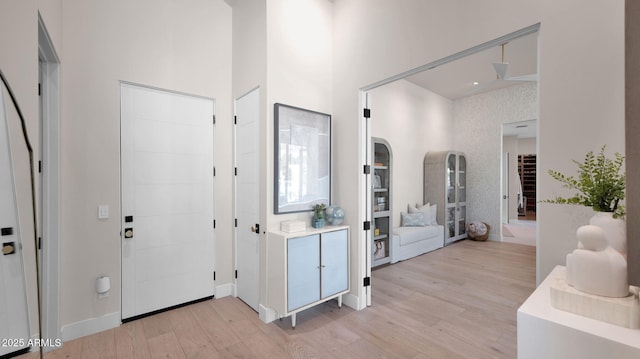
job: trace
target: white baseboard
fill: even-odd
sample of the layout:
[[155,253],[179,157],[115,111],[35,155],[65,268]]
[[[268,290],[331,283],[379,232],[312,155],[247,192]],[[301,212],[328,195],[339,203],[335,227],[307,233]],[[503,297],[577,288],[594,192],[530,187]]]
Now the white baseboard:
[[359,303],[361,302],[357,296],[350,293],[346,293],[348,294],[343,295],[343,305],[345,305],[355,310],[360,310],[365,309],[366,305],[363,307],[359,307]]
[[232,283],[228,283],[226,284],[220,285],[215,287],[215,298],[221,298],[229,296],[235,296],[235,285]]
[[259,306],[259,319],[263,321],[265,323],[269,323],[273,321],[278,318],[277,312],[274,310],[268,307],[266,307],[261,304]]
[[62,338],[64,342],[93,334],[120,326],[121,322],[121,317],[120,312],[114,312],[103,316],[82,321],[63,326],[62,329]]

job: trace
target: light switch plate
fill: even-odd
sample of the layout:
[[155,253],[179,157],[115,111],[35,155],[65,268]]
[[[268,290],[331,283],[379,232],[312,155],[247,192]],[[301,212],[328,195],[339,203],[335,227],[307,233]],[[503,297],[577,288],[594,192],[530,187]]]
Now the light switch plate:
[[98,219],[108,219],[109,217],[109,206],[107,205],[99,205],[98,208]]

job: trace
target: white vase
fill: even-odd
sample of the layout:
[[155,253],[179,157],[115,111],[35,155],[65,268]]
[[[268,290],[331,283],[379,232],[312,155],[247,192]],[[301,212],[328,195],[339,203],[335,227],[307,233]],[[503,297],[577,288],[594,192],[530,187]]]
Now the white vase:
[[613,213],[609,212],[597,212],[590,218],[590,224],[602,228],[606,235],[606,238],[610,246],[622,254],[626,258],[627,251],[626,240],[626,223],[623,219],[617,218],[613,218]]

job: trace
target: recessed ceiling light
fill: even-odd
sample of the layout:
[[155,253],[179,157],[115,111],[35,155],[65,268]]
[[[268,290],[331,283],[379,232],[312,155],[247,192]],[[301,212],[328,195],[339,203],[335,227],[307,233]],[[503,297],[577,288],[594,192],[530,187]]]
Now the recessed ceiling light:
[[475,81],[472,83],[474,86],[479,85],[479,82],[477,81]]

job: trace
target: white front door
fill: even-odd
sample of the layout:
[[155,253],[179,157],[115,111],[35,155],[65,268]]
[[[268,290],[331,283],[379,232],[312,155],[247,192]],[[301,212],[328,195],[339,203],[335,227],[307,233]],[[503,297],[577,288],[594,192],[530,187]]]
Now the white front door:
[[129,318],[214,295],[214,251],[213,144],[213,100],[122,83],[121,88],[122,244],[122,319]]
[[259,115],[260,93],[258,88],[236,100],[236,131],[235,150],[237,174],[236,179],[236,216],[237,220],[236,239],[237,296],[258,312],[259,298],[259,212],[260,204],[259,181]]
[[25,279],[22,259],[21,240],[19,231],[15,190],[7,124],[7,114],[5,108],[5,103],[4,85],[0,89],[0,226],[1,230],[0,239],[1,250],[0,255],[0,341],[0,356],[20,350],[27,347],[27,341],[30,337],[29,332],[29,324],[26,299]]

